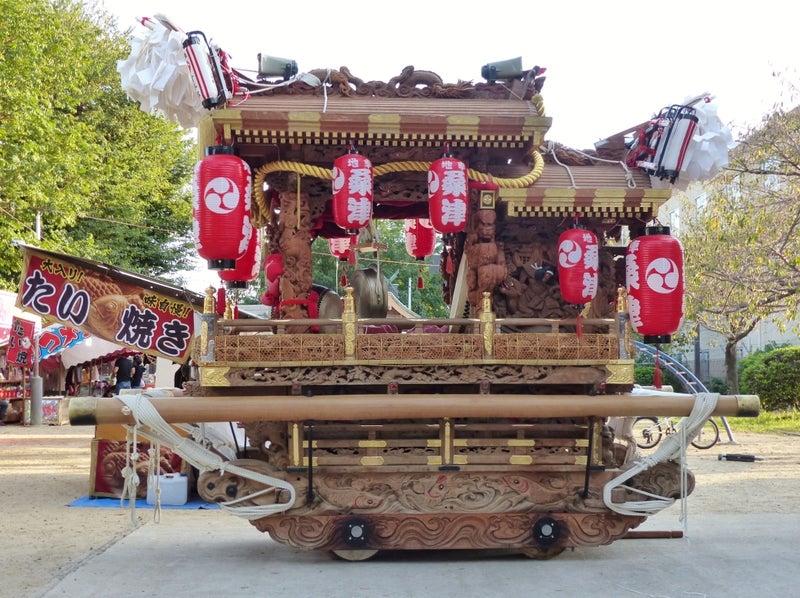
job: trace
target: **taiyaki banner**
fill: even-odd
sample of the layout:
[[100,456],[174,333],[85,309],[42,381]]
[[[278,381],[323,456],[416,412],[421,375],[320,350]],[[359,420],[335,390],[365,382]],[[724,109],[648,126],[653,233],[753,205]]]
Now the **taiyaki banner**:
[[48,322],[57,322],[111,342],[153,355],[159,355],[176,362],[186,362],[189,357],[194,324],[193,299],[187,291],[100,263],[67,255],[54,253],[23,246],[24,263],[16,305],[26,311],[40,315]]
[[20,366],[26,368],[31,368],[33,364],[34,346],[34,338],[36,323],[30,320],[22,318],[14,317],[12,321],[7,352],[7,359],[8,363]]

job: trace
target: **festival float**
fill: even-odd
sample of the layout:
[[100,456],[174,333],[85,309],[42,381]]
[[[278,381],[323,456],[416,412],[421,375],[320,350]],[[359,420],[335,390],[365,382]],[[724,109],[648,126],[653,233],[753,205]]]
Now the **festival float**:
[[[161,317],[147,352],[173,351],[175,361],[194,359],[200,379],[182,389],[161,389],[106,398],[78,397],[69,404],[72,425],[122,424],[154,443],[169,447],[198,470],[197,493],[281,543],[300,548],[330,551],[346,560],[363,560],[382,550],[503,549],[545,559],[575,547],[597,547],[624,538],[649,517],[691,494],[696,480],[684,466],[686,445],[710,416],[757,416],[760,401],[754,396],[658,392],[634,387],[635,332],[648,343],[667,344],[683,320],[683,252],[679,241],[656,217],[677,184],[710,177],[727,159],[727,135],[705,94],[659,112],[655,117],[598,143],[592,151],[579,151],[548,140],[550,124],[543,97],[545,67],[523,68],[522,58],[484,66],[481,82],[446,83],[437,74],[410,66],[385,81],[362,81],[346,67],[299,71],[293,61],[259,55],[259,76],[245,77],[202,32],[186,32],[157,16],[131,42],[131,56],[119,66],[125,89],[143,108],[196,128],[200,154],[194,176],[195,237],[199,256],[226,281],[206,292],[192,322]],[[449,318],[388,317],[386,282],[379,268],[363,267],[363,255],[380,266],[381,241],[374,234],[380,219],[404,220],[408,252],[420,259],[439,251],[442,294]],[[643,415],[683,416],[681,430],[648,455],[640,454],[631,435],[632,418]],[[332,255],[352,265],[352,275],[340,292],[318,287],[312,267],[311,242],[327,238]],[[175,432],[176,424],[236,422],[246,434],[247,449],[232,455],[208,439]],[[231,290],[251,283],[263,272],[269,319],[239,314]],[[124,342],[133,310],[123,299],[107,333]],[[36,270],[28,267],[21,286],[32,310],[42,297],[28,291]],[[152,301],[133,306],[142,314],[160,304]],[[161,88],[145,78],[158,70]]]

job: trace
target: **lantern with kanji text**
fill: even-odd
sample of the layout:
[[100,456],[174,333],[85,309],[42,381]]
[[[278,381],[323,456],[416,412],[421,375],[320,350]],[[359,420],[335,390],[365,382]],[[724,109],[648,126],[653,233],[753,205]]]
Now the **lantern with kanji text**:
[[333,237],[328,239],[328,242],[330,253],[341,261],[347,261],[350,255],[351,249],[351,237]]
[[420,263],[417,281],[417,289],[424,289],[423,272],[423,266],[421,262],[428,256],[432,254],[435,246],[436,234],[429,219],[406,219],[404,223],[405,241],[407,253],[416,259]]
[[219,270],[219,278],[226,283],[227,288],[231,289],[242,288],[246,288],[248,283],[256,279],[258,275],[261,264],[261,253],[262,253],[259,229],[254,228],[251,237],[250,242],[243,256],[236,260],[234,269],[228,270]]
[[428,174],[429,215],[433,228],[440,233],[453,233],[462,231],[466,227],[468,206],[468,181],[466,164],[462,161],[448,155],[433,162],[429,167]]
[[208,261],[208,268],[218,270],[235,268],[236,262],[247,250],[252,235],[251,214],[251,170],[247,163],[235,155],[231,146],[211,146],[206,149],[206,156],[195,165],[193,184],[193,229],[195,244],[199,255]]
[[567,230],[560,235],[558,242],[558,278],[562,298],[568,303],[581,305],[591,302],[596,295],[598,286],[599,254],[598,240],[594,232],[581,228],[575,227]]
[[408,254],[418,260],[422,260],[433,253],[436,239],[436,233],[428,219],[406,219],[404,223],[405,243],[406,249]]
[[371,160],[359,154],[351,147],[350,152],[336,159],[333,166],[332,177],[333,214],[336,224],[351,233],[365,227],[371,218],[372,214],[373,184],[373,172]]
[[647,228],[645,235],[636,238],[629,243],[626,253],[626,285],[628,296],[628,308],[632,328],[644,336],[644,342],[652,344],[669,343],[672,335],[680,329],[684,315],[684,271],[683,250],[679,241],[670,235],[669,227],[656,226]]

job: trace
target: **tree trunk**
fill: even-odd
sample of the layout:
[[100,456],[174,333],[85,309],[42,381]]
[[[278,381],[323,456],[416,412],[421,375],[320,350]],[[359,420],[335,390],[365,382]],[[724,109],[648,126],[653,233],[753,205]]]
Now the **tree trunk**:
[[726,384],[728,393],[733,394],[739,394],[739,386],[737,370],[738,361],[737,350],[738,342],[727,340],[725,348]]

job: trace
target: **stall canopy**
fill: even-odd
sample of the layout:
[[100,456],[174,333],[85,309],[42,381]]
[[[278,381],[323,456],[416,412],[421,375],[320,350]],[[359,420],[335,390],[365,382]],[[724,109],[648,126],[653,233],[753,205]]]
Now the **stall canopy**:
[[96,360],[104,362],[114,360],[118,356],[131,353],[130,349],[96,337],[92,337],[87,339],[82,343],[65,350],[61,353],[61,360],[65,368],[84,364]]
[[49,251],[19,243],[24,258],[17,303],[18,308],[42,317],[46,322],[57,322],[84,332],[91,336],[132,350],[166,358],[181,363],[188,361],[195,327],[195,310],[202,312],[204,297],[189,290],[107,264],[66,254]]

